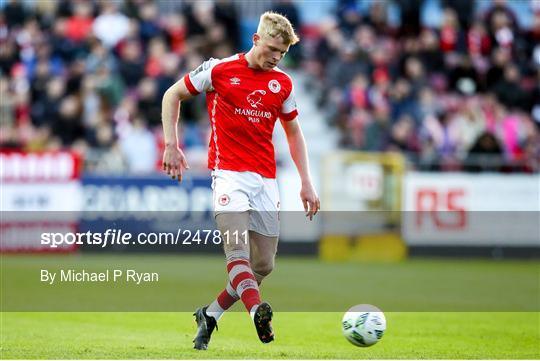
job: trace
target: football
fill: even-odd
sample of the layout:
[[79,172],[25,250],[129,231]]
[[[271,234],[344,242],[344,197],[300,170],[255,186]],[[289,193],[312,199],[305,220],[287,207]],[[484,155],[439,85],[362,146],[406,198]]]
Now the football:
[[346,339],[353,344],[360,347],[366,347],[371,346],[378,342],[382,337],[386,329],[386,320],[382,311],[373,305],[363,304],[352,307],[344,315],[342,321],[342,330]]

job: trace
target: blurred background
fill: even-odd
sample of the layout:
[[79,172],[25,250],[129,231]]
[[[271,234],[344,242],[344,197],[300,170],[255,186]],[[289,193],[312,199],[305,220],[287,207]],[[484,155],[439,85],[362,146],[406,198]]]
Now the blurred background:
[[[327,259],[348,259],[352,253],[361,258],[373,248],[392,250],[382,258],[400,259],[407,254],[450,254],[450,249],[459,249],[458,255],[539,256],[538,225],[534,218],[518,229],[499,230],[485,226],[494,223],[489,211],[517,212],[504,218],[537,216],[540,209],[540,0],[473,0],[201,1],[30,1],[0,1],[0,132],[3,211],[157,211],[210,212],[212,195],[206,162],[209,127],[204,95],[181,104],[180,141],[191,165],[185,183],[178,185],[160,172],[163,141],[160,116],[162,95],[169,86],[210,57],[221,58],[248,50],[261,13],[271,9],[289,17],[302,41],[291,49],[280,66],[293,76],[302,127],[308,144],[313,175],[325,211],[350,211],[349,225],[365,218],[360,229],[345,231],[327,230],[323,217],[316,226],[296,232],[283,221],[283,243],[300,244],[302,252],[318,252]],[[283,211],[300,211],[299,182],[282,130],[276,126],[275,141]],[[4,251],[40,249],[17,237],[44,228],[39,219],[19,225],[16,219],[2,225]],[[69,227],[81,227],[80,220],[67,221]]]

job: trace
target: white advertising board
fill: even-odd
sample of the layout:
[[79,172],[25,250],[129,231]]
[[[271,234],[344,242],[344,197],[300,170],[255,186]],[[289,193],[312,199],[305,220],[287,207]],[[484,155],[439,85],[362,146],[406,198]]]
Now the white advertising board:
[[78,180],[59,183],[7,183],[2,185],[1,194],[1,209],[5,212],[79,212],[82,208],[82,189]]
[[430,173],[410,172],[404,178],[402,234],[408,245],[451,246],[540,246],[540,176],[527,174],[474,174],[452,173]]
[[65,151],[53,151],[30,153],[15,151],[1,151],[0,156],[0,208],[2,212],[0,223],[0,252],[73,252],[77,247],[72,245],[55,249],[44,246],[38,242],[40,234],[45,231],[58,232],[76,229],[82,202],[81,186],[79,179],[82,159],[74,153]]

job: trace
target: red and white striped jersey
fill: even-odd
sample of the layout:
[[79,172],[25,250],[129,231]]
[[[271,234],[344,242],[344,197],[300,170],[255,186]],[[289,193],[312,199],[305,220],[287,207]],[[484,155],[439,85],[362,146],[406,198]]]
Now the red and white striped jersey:
[[238,54],[224,59],[210,59],[184,77],[185,83],[191,94],[195,95],[206,91],[207,108],[211,124],[211,138],[209,144],[208,165],[209,169],[219,169],[255,172],[266,178],[276,178],[276,166],[272,136],[275,123],[278,118],[287,121],[293,120],[298,115],[291,78],[286,73],[276,68],[266,71],[250,68],[243,54]]

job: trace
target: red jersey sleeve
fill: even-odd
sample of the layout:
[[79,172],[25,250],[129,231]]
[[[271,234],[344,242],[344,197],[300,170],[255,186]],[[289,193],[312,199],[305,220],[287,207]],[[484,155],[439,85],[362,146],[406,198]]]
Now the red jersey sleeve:
[[280,119],[287,121],[290,121],[296,118],[298,114],[296,102],[295,97],[294,90],[295,89],[291,88],[291,91],[287,99],[284,101],[282,106],[280,116],[279,114]]
[[199,67],[184,76],[184,80],[187,88],[192,95],[196,95],[200,93],[213,90],[212,85],[212,70],[215,65],[219,63],[219,60],[211,58],[207,61],[203,62]]

